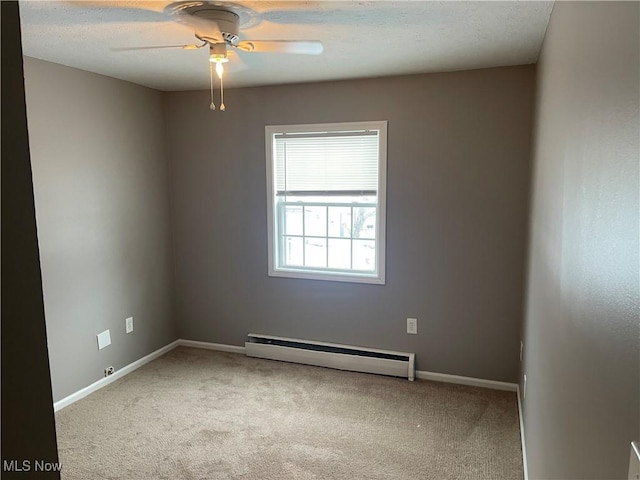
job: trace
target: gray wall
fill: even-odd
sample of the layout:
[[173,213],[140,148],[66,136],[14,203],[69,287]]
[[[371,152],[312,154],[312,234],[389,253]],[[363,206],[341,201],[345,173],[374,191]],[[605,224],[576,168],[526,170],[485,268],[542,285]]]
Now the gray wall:
[[[120,368],[176,339],[172,311],[172,270],[167,169],[165,153],[162,93],[121,81],[26,57],[25,68],[27,108],[50,360],[54,400],[58,400],[102,378],[105,366]],[[112,345],[98,352],[96,335],[107,328],[111,329]],[[125,335],[125,319],[134,315],[136,330],[131,334]]]
[[[21,468],[23,460],[51,462],[58,462],[44,315],[44,309],[30,161],[22,65],[22,54],[18,3],[14,2],[1,2],[2,112],[1,174],[2,178],[2,232],[1,273],[2,277],[1,336],[2,388],[1,445],[2,463],[16,461]],[[10,472],[3,468],[2,479],[60,479],[60,472]]]
[[[533,65],[430,75],[229,90],[225,96],[227,112],[209,112],[208,92],[184,92],[167,94],[168,153],[171,166],[176,295],[179,337],[241,346],[250,332],[416,352],[418,369],[504,381],[517,381],[518,370],[530,172],[530,157],[535,71]],[[355,121],[388,119],[387,280],[384,286],[276,278],[267,276],[267,230],[264,125]],[[406,335],[406,317],[418,317],[419,335]]]
[[525,335],[525,363],[523,368],[528,380],[523,408],[530,479],[626,479],[631,440],[640,438],[639,206],[639,3],[556,2],[547,33],[538,70],[538,90],[532,213]]

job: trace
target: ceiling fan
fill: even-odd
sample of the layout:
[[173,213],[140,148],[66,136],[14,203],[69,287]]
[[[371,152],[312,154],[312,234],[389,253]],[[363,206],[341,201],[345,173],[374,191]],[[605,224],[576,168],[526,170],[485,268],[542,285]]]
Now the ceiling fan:
[[210,109],[215,110],[213,87],[213,74],[214,66],[220,81],[221,100],[219,108],[225,112],[223,83],[224,63],[228,62],[228,53],[235,49],[246,52],[267,53],[280,53],[318,55],[323,52],[323,45],[321,41],[309,40],[302,41],[292,40],[240,40],[240,18],[238,14],[220,4],[208,4],[204,2],[195,2],[173,11],[177,21],[193,28],[195,37],[202,43],[195,44],[134,47],[112,49],[119,51],[165,48],[181,48],[187,50],[194,50],[209,46],[211,98]]

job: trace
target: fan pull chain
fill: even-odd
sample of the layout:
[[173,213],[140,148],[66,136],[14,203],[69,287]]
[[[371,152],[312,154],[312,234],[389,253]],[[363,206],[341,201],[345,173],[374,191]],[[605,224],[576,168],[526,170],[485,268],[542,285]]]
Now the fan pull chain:
[[210,107],[209,105],[210,110],[215,111],[216,109],[214,101],[213,79],[213,64],[209,62],[210,68],[210,86],[211,100]]
[[220,81],[221,99],[220,110],[225,112],[224,98],[223,79],[223,75],[220,75]]

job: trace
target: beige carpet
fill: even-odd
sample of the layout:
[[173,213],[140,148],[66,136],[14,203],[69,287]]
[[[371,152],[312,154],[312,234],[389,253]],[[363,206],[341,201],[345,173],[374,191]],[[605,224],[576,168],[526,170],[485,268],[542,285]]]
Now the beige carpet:
[[516,397],[514,393],[424,381],[414,381],[249,358],[241,355],[180,347],[56,414],[58,442],[64,480],[119,479],[143,480],[162,479],[248,479],[255,480],[308,479],[482,479],[523,479]]

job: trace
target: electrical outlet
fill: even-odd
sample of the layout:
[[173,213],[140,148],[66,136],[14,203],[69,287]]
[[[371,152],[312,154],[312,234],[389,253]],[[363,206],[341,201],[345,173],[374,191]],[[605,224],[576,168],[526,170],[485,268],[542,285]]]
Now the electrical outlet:
[[523,380],[523,396],[522,394],[523,400],[526,398],[527,378],[526,373],[525,375],[524,373]]
[[415,318],[407,318],[407,333],[410,334],[416,334],[418,333],[417,326],[417,319]]
[[134,326],[133,322],[134,318],[133,317],[129,317],[125,319],[126,328],[126,332],[127,334],[133,332],[134,328]]
[[106,377],[107,377],[113,374],[115,370],[113,366],[110,366],[106,368],[104,372],[105,376]]

